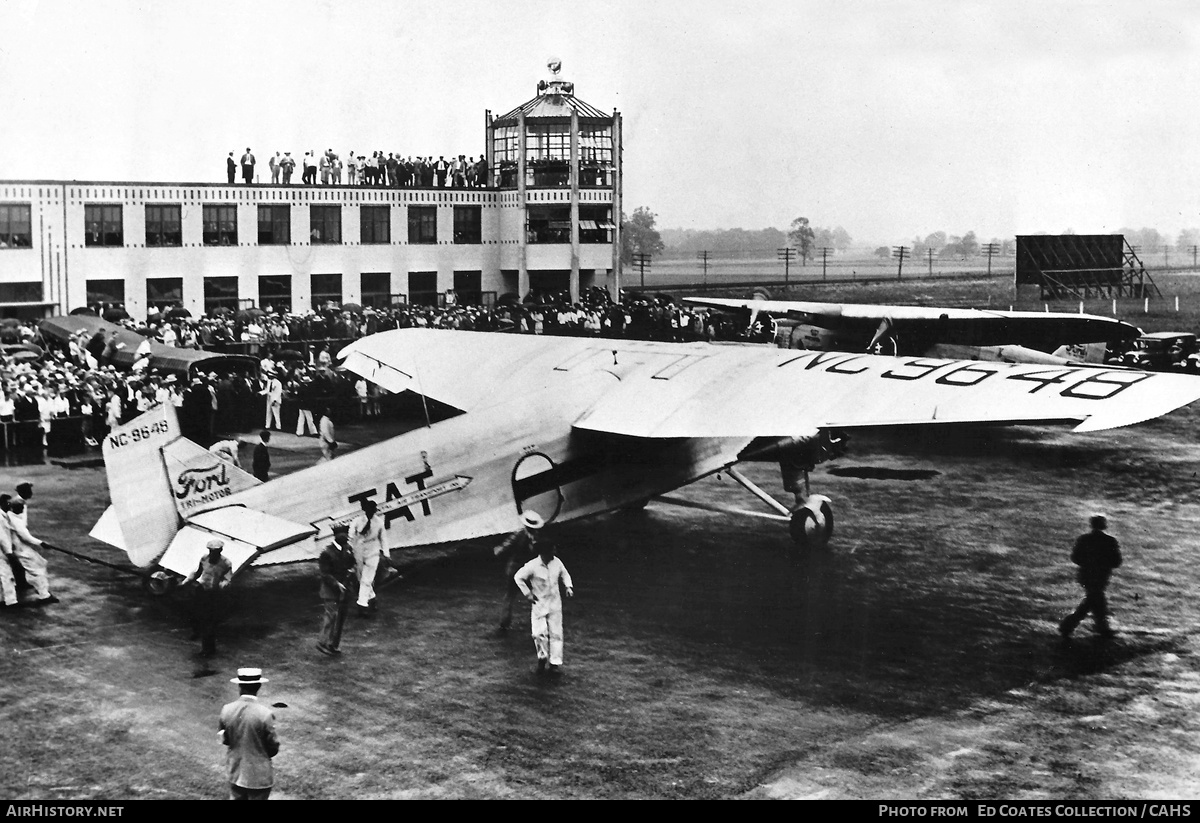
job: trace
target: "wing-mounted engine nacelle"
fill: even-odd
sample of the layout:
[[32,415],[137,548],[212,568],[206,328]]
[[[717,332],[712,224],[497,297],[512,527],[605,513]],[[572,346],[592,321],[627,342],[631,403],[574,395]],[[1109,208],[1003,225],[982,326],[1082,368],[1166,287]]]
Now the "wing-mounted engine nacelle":
[[759,438],[752,442],[739,456],[739,461],[778,462],[783,466],[792,467],[801,472],[811,471],[816,465],[841,456],[845,454],[849,437],[840,431],[822,429],[811,435],[804,435],[779,438]]

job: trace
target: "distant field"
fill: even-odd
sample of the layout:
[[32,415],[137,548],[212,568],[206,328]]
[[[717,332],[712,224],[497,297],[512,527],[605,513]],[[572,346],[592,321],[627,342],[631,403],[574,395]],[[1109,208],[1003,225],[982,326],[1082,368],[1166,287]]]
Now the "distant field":
[[[783,283],[783,264],[778,260],[747,258],[710,260],[706,289],[696,259],[665,258],[654,260],[652,271],[646,274],[646,287],[677,296],[688,294],[716,296],[749,297],[753,289],[746,283],[762,283],[773,299],[812,300],[834,302],[941,306],[1023,310],[1080,311],[1080,301],[1040,301],[1037,288],[1023,287],[1019,295],[1014,292],[1012,258],[994,258],[991,277],[986,275],[986,259],[934,265],[934,275],[930,278],[927,267],[905,265],[903,277],[897,281],[895,261],[866,258],[831,260],[824,280],[819,266],[792,267],[788,284]],[[1084,313],[1119,317],[1148,331],[1200,331],[1200,271],[1147,269],[1163,296],[1149,300],[1148,308],[1142,299],[1118,298],[1115,307],[1111,299],[1084,300]],[[637,269],[626,269],[623,282],[627,288],[638,288],[640,281]]]
[[[788,279],[819,280],[824,276],[830,280],[896,277],[898,261],[870,256],[855,255],[831,256],[824,267],[820,259],[811,260],[803,267],[795,260],[789,265]],[[784,281],[784,263],[774,256],[738,257],[727,255],[714,255],[708,262],[707,278],[710,283],[762,279]],[[665,256],[654,259],[646,275],[646,285],[665,285],[673,282],[703,283],[706,277],[702,261],[693,256]],[[933,260],[932,268],[933,275],[976,273],[987,273],[987,258],[971,258],[966,260]],[[902,275],[929,276],[931,268],[927,260],[905,260]],[[992,274],[1003,274],[1011,279],[1014,259],[995,257],[992,262]],[[634,267],[628,270],[637,280],[639,271]],[[627,282],[633,282],[627,273]]]

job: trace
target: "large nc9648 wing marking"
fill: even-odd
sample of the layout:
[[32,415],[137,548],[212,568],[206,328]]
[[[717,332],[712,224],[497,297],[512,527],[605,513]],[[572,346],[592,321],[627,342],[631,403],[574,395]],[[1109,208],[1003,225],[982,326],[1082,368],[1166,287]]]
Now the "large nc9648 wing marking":
[[1004,379],[1031,383],[1028,393],[1035,394],[1051,387],[1058,387],[1057,393],[1062,397],[1092,400],[1110,399],[1126,389],[1152,377],[1146,372],[1075,367],[1055,368],[1034,368],[1010,364],[984,363],[968,363],[920,358],[902,358],[885,368],[878,366],[878,361],[865,355],[814,352],[795,356],[780,364],[780,368],[793,365],[834,374],[854,375],[869,371],[876,365],[880,379],[907,381],[931,380],[938,385],[970,388],[998,375]]

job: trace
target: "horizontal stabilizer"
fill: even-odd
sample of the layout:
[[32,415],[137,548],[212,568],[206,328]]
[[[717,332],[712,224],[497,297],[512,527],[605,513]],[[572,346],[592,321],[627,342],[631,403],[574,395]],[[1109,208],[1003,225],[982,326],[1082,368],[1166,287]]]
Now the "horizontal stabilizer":
[[[207,551],[206,543],[215,537],[225,542],[223,553],[234,565],[235,573],[259,555],[270,556],[272,552],[288,553],[288,548],[295,544],[310,543],[314,528],[241,506],[229,506],[224,508],[207,511],[195,516],[178,533],[159,563],[164,568],[182,575],[190,574]],[[310,550],[305,549],[304,555],[294,558],[298,560],[310,559]]]
[[[185,577],[197,569],[199,562],[208,552],[206,544],[217,535],[209,531],[189,525],[179,529],[167,550],[159,560],[159,565],[164,569]],[[257,547],[237,540],[224,539],[222,555],[230,561],[235,575],[251,561],[257,553]]]

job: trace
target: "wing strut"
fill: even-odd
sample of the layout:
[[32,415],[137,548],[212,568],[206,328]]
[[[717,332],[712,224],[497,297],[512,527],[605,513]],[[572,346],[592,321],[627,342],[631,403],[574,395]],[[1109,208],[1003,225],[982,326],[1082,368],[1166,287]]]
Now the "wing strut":
[[733,465],[726,468],[727,474],[750,492],[784,516],[790,516],[791,510],[759,487],[738,471]]

